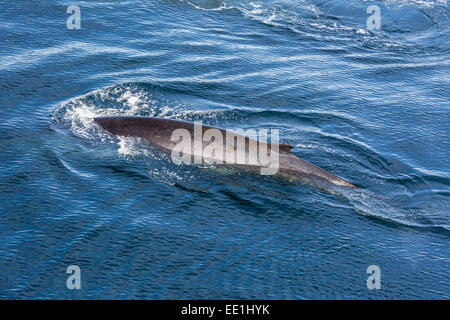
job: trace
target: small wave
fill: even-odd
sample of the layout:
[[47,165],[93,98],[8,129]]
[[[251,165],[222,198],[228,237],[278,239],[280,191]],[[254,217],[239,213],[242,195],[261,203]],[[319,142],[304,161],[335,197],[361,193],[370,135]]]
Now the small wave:
[[412,227],[427,228],[438,228],[450,231],[450,222],[447,217],[442,215],[442,207],[436,208],[437,210],[430,208],[408,208],[403,206],[392,198],[371,191],[366,189],[340,189],[335,192],[343,197],[349,202],[356,212],[368,216]]
[[180,1],[188,4],[194,7],[199,10],[208,11],[220,11],[225,9],[229,9],[232,7],[227,6],[227,4],[222,1],[218,0],[190,0],[182,0]]
[[[273,27],[284,28],[308,38],[323,42],[337,43],[350,41],[363,50],[368,48],[383,52],[388,51],[414,54],[431,50],[442,50],[443,45],[448,49],[448,12],[445,4],[436,0],[422,1],[417,0],[399,1],[389,0],[370,2],[363,2],[356,0],[325,1],[317,0],[302,0],[298,1],[278,0],[250,1],[235,0],[213,1],[207,1],[181,0],[192,5],[198,10],[215,10],[234,9],[238,11],[245,17]],[[380,29],[374,32],[367,29],[367,20],[369,15],[366,11],[369,5],[377,5],[381,11],[382,24]],[[341,50],[345,52],[345,46],[342,46]]]

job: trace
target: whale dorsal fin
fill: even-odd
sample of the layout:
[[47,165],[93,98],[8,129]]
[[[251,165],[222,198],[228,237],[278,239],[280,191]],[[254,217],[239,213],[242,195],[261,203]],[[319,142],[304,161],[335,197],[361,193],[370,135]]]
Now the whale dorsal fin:
[[292,145],[286,144],[281,143],[280,145],[279,143],[279,148],[280,152],[289,153],[290,153],[290,151],[293,147]]
[[[290,150],[294,147],[292,145],[281,143],[278,144],[278,149],[280,153],[286,153],[290,154]],[[274,144],[270,144],[270,147],[271,149],[273,145],[276,145]]]

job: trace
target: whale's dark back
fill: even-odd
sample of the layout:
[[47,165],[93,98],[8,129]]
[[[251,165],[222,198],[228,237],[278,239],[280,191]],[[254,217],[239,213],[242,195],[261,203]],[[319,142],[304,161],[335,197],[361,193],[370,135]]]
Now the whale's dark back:
[[[133,137],[138,137],[146,139],[150,144],[163,147],[170,150],[176,144],[171,139],[173,131],[177,129],[185,129],[189,131],[193,137],[194,133],[194,123],[169,119],[165,119],[149,117],[127,116],[106,116],[104,117],[96,117],[94,120],[106,130],[111,133],[118,136]],[[203,131],[211,127],[206,126],[202,126]]]
[[[176,146],[177,142],[172,140],[172,135],[175,130],[180,129],[187,129],[193,138],[195,123],[175,120],[148,117],[126,116],[106,116],[93,119],[106,130],[111,133],[118,136],[133,137],[138,137],[147,140],[151,145],[160,147],[167,150],[171,150]],[[354,188],[355,186],[349,182],[329,172],[307,162],[297,157],[290,153],[292,146],[284,144],[278,144],[279,158],[279,174],[290,178],[295,177],[314,185],[322,185],[321,181],[326,181],[332,184]],[[248,153],[250,138],[245,136],[245,141],[246,145],[245,149]],[[213,127],[201,125],[203,133]],[[228,132],[222,129],[212,128],[221,131],[224,135]]]

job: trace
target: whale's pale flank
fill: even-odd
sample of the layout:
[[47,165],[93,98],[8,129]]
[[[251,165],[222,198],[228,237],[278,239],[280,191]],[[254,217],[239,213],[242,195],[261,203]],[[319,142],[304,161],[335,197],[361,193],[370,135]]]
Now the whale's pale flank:
[[[173,140],[173,134],[175,130],[180,129],[194,137],[195,123],[175,120],[149,117],[125,116],[106,116],[94,118],[94,121],[107,131],[117,136],[134,137],[142,138],[152,146],[168,151],[173,151],[179,141]],[[297,157],[290,152],[292,146],[285,144],[273,144],[269,143],[264,145],[269,152],[277,152],[277,168],[276,175],[290,180],[302,182],[315,187],[322,188],[326,188],[333,185],[351,188],[355,188],[355,185],[331,173],[324,170]],[[246,136],[240,135],[234,132],[208,126],[201,126],[202,134],[213,128],[224,135],[230,134],[236,137],[235,139],[222,139],[224,153],[230,150],[238,154],[234,162],[226,161],[226,165],[232,165],[251,170],[256,170],[262,167],[259,163],[253,164],[245,164],[236,160],[241,152],[243,157],[249,158],[259,142]],[[201,139],[202,148],[206,148],[211,141]],[[245,142],[243,149],[238,147],[238,143],[235,142],[240,139]]]

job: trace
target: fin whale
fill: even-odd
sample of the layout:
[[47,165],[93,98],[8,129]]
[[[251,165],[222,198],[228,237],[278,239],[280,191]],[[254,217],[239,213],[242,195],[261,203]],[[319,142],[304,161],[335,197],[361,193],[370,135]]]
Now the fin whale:
[[[173,134],[175,130],[182,129],[194,136],[194,123],[183,121],[168,119],[150,117],[128,116],[103,116],[94,118],[95,122],[100,125],[103,129],[116,136],[135,137],[141,138],[148,142],[152,146],[160,148],[166,151],[173,151],[178,141],[173,141]],[[276,175],[290,180],[302,182],[317,188],[324,189],[328,189],[328,186],[339,186],[351,188],[356,188],[356,186],[348,181],[301,159],[297,157],[289,151],[294,147],[288,144],[276,143],[265,143],[266,150],[277,152],[278,160],[278,169]],[[231,131],[202,125],[203,134],[209,129],[216,130],[224,135],[231,132],[236,138],[241,138],[245,143],[245,148],[238,150],[233,140],[231,146],[229,140],[223,140],[223,150],[231,149],[239,153],[244,151],[246,157],[259,142],[246,136],[240,135]],[[244,165],[236,162],[231,165],[253,170],[262,166],[260,165]],[[204,149],[208,142],[202,141]],[[226,164],[230,164],[227,160]]]

